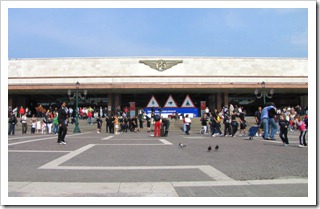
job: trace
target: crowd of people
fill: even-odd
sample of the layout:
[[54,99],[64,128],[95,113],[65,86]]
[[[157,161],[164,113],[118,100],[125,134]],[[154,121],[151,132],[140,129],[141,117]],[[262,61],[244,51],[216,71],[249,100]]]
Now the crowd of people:
[[[239,137],[240,136],[246,136],[246,133],[247,121],[245,120],[246,112],[242,107],[233,106],[231,103],[230,106],[224,106],[220,112],[216,108],[215,110],[210,112],[208,106],[205,110],[205,112],[203,115],[200,119],[202,127],[201,133],[207,134],[211,133],[209,134],[213,137],[217,136],[230,136],[234,137],[238,130],[240,125]],[[224,126],[224,132],[221,131],[221,124],[225,125]]]
[[[78,115],[80,120],[87,120],[88,125],[97,125],[97,133],[101,133],[103,124],[105,124],[106,133],[111,133],[118,134],[121,132],[140,132],[144,127],[145,122],[147,126],[147,132],[151,132],[151,125],[155,127],[154,136],[160,136],[160,131],[161,127],[165,128],[163,136],[168,136],[170,121],[164,118],[158,119],[158,115],[153,111],[150,118],[141,107],[138,112],[138,116],[129,116],[129,111],[127,106],[122,109],[118,106],[113,114],[108,115],[107,108],[94,108],[90,107],[80,107],[78,110]],[[66,127],[70,123],[74,125],[77,111],[70,107],[68,108],[65,104],[59,108],[55,108],[49,107],[47,110],[40,105],[36,109],[36,114],[30,115],[30,110],[21,106],[20,108],[16,108],[9,112],[9,135],[15,135],[15,127],[18,123],[18,119],[22,125],[22,134],[26,134],[28,129],[28,124],[31,129],[30,134],[58,134],[59,132],[59,112],[62,108],[66,116]],[[159,125],[159,121],[161,121],[160,127]]]
[[[275,136],[277,133],[285,146],[289,144],[288,136],[288,131],[298,130],[300,131],[299,142],[299,147],[307,147],[306,139],[306,135],[308,127],[308,111],[307,107],[303,109],[298,105],[294,107],[290,107],[276,108],[273,103],[263,108],[259,106],[254,115],[255,120],[258,130],[255,136],[260,137],[266,140],[275,140]],[[233,106],[231,103],[230,106],[224,106],[220,112],[216,109],[210,112],[208,107],[200,120],[202,127],[201,133],[209,134],[213,137],[218,136],[233,136],[234,138],[239,128],[239,136],[247,136],[246,131],[247,131],[246,111],[241,107]],[[221,124],[224,124],[224,134],[221,130]]]
[[[169,131],[170,121],[166,118],[161,117],[161,111],[157,115],[153,109],[150,117],[146,114],[142,108],[138,110],[138,116],[129,116],[129,111],[127,107],[121,109],[119,105],[113,114],[108,115],[107,108],[80,107],[78,110],[79,120],[86,120],[89,125],[97,124],[97,133],[101,133],[103,124],[105,124],[106,133],[111,133],[118,134],[121,132],[138,132],[143,130],[145,123],[147,127],[147,132],[151,132],[151,126],[154,126],[154,136],[167,136]],[[307,108],[302,109],[298,104],[296,107],[289,107],[277,108],[273,105],[269,105],[263,108],[259,107],[254,116],[256,124],[259,128],[255,136],[262,137],[266,140],[274,140],[277,133],[285,145],[289,144],[288,136],[288,131],[299,130],[300,134],[299,138],[300,142],[300,147],[307,147],[306,139],[305,139],[308,127],[308,112]],[[15,135],[15,127],[20,121],[22,128],[22,134],[26,134],[29,126],[32,134],[58,134],[61,127],[59,120],[59,111],[63,110],[63,115],[65,112],[65,130],[69,123],[74,124],[77,111],[71,107],[67,108],[65,104],[58,109],[49,107],[47,110],[40,105],[36,109],[36,114],[31,115],[28,107],[17,107],[9,113],[9,135]],[[215,109],[211,112],[208,107],[200,119],[202,127],[201,133],[209,134],[213,137],[220,136],[228,136],[235,137],[239,129],[239,137],[247,136],[247,130],[246,111],[241,107],[231,105],[225,106],[219,111]],[[188,115],[181,115],[184,127],[182,129],[189,136],[192,122]],[[221,131],[223,123],[224,129]]]

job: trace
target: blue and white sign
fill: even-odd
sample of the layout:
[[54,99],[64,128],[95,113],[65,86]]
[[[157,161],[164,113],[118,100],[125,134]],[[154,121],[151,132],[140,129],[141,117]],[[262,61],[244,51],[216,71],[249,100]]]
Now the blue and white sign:
[[[161,111],[161,116],[163,116],[163,118],[167,118],[173,116],[177,114],[179,115],[183,114],[184,115],[188,114],[190,118],[197,117],[198,117],[198,108],[163,108]],[[146,114],[150,117],[151,115],[151,108],[145,108],[144,110]],[[154,108],[155,110],[155,114],[160,114],[160,112],[158,108]]]

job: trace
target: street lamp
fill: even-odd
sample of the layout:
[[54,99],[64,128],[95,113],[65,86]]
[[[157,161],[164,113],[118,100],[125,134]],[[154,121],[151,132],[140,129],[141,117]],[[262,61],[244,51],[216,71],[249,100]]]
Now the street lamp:
[[79,98],[83,100],[84,100],[87,94],[87,90],[84,90],[84,96],[81,96],[81,92],[80,94],[79,89],[80,84],[77,80],[76,85],[76,91],[72,97],[71,94],[71,90],[68,90],[68,95],[70,100],[76,99],[76,116],[75,127],[73,132],[75,133],[79,133],[81,132],[79,128],[79,123],[78,121],[79,117],[78,100]]
[[262,89],[260,95],[257,94],[259,94],[259,90],[257,88],[254,92],[254,93],[258,99],[259,99],[263,97],[264,105],[266,104],[266,97],[270,99],[271,98],[273,97],[274,91],[272,88],[270,91],[270,95],[267,93],[265,89],[266,83],[263,81],[261,84]]

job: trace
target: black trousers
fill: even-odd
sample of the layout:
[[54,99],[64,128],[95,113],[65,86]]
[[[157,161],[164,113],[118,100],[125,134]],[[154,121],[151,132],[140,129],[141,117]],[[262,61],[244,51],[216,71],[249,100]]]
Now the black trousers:
[[231,135],[231,125],[232,124],[228,123],[223,124],[225,125],[224,132],[225,137],[227,135],[227,131],[228,131],[228,135]]
[[58,143],[66,141],[65,140],[65,135],[66,137],[67,129],[66,124],[61,124],[61,126],[59,126],[58,139]]
[[236,133],[238,129],[238,126],[236,125],[232,125],[232,135],[233,137]]
[[222,133],[220,128],[220,124],[214,123],[216,124],[211,125],[211,131],[212,131],[211,135],[214,135],[217,131],[221,136]]
[[10,124],[9,127],[8,135],[11,135],[11,132],[13,136],[15,133],[15,124]]
[[27,124],[26,123],[22,123],[22,134],[26,134],[27,132]]
[[286,128],[280,128],[280,132],[279,136],[281,139],[283,143],[288,144],[289,144],[287,135],[288,133],[288,129]]
[[114,133],[114,125],[112,124],[113,125],[109,125],[109,133]]
[[188,136],[189,134],[189,132],[191,128],[190,125],[186,125],[186,132],[185,132]]

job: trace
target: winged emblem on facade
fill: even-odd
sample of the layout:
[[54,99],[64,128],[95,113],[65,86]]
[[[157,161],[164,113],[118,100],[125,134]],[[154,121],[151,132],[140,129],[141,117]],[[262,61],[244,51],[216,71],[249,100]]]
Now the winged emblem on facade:
[[159,71],[163,71],[168,69],[178,64],[184,62],[181,60],[140,60],[139,63],[142,63],[149,66],[150,68],[155,69]]

